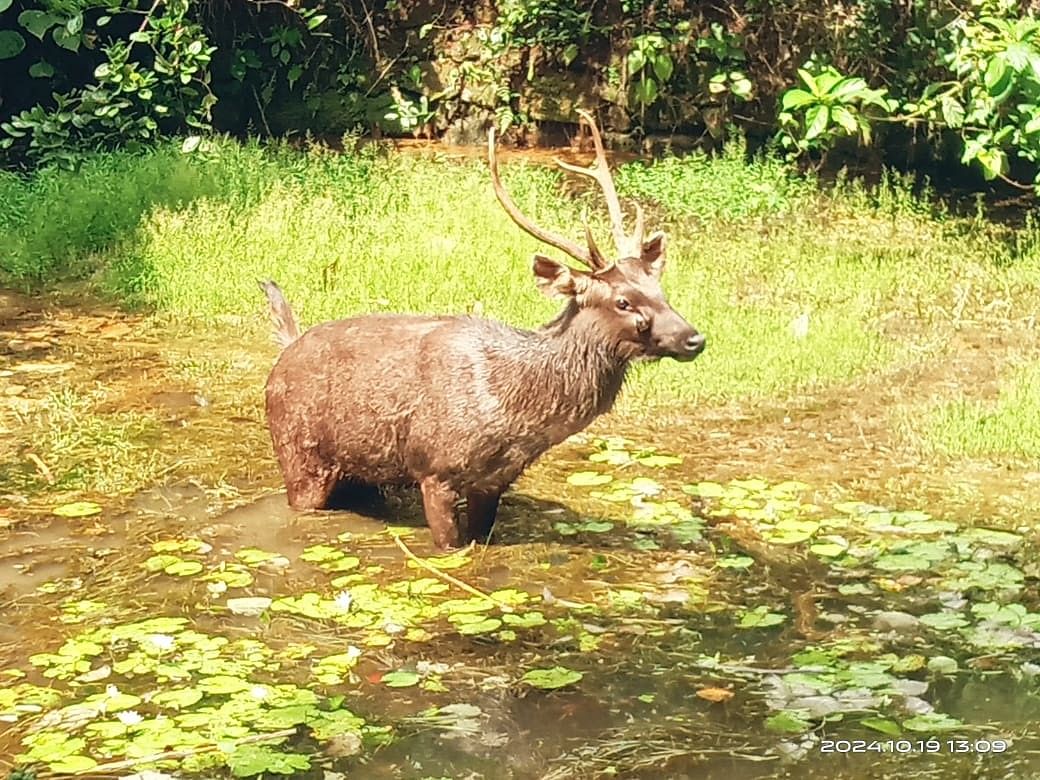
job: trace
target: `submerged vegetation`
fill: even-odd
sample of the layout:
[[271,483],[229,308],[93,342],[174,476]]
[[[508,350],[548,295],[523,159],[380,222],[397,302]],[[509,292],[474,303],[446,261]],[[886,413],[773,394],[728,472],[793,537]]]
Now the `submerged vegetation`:
[[[387,153],[375,145],[335,152],[211,139],[185,155],[178,147],[94,155],[75,175],[51,167],[26,177],[0,173],[0,271],[6,284],[38,295],[0,294],[0,584],[5,615],[0,640],[0,769],[62,776],[343,777],[663,777],[857,777],[969,772],[986,778],[1036,774],[1037,648],[1040,642],[1035,556],[1040,481],[1027,462],[1039,452],[1036,317],[1040,296],[1040,233],[1032,222],[1011,229],[891,174],[872,186],[842,178],[827,184],[733,144],[724,154],[624,164],[617,178],[624,199],[639,198],[670,237],[665,287],[674,306],[709,337],[707,353],[692,366],[638,365],[617,412],[545,458],[506,496],[492,545],[432,557],[414,494],[393,493],[372,510],[389,526],[347,512],[298,516],[285,509],[261,409],[262,384],[273,358],[256,278],[276,278],[308,323],[365,311],[476,312],[528,328],[552,318],[559,304],[537,295],[528,264],[537,247],[499,211],[483,161]],[[505,160],[503,174],[524,211],[569,234],[595,200],[552,169]]]

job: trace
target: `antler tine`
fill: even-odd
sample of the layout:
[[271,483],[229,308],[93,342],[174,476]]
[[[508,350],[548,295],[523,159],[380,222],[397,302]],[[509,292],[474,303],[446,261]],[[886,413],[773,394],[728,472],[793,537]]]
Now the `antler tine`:
[[590,256],[596,268],[601,269],[606,268],[609,264],[607,260],[599,249],[596,243],[592,232],[587,220],[587,215],[583,215],[582,220]]
[[597,270],[603,266],[598,250],[592,251],[594,246],[591,242],[587,250],[575,242],[539,227],[520,211],[505,188],[500,179],[495,152],[495,130],[493,126],[489,131],[488,140],[489,163],[495,192],[500,203],[510,218],[523,230],[539,240],[564,252],[571,257],[591,269]]
[[618,252],[623,256],[632,252],[631,240],[625,232],[622,210],[606,157],[606,153],[599,130],[591,114],[583,110],[578,110],[579,117],[590,129],[596,154],[596,160],[593,166],[584,167],[566,163],[558,159],[554,160],[560,167],[571,172],[591,177],[598,183],[605,197],[610,218],[612,235]]
[[645,215],[641,206],[636,204],[635,208],[636,212],[636,226],[630,239],[634,251],[638,253],[642,250],[645,232]]

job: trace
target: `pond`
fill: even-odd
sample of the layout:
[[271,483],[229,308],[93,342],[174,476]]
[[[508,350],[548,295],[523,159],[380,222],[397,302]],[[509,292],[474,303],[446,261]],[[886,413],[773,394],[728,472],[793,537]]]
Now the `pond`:
[[7,484],[60,478],[31,445],[36,408],[60,380],[77,388],[117,388],[96,414],[150,414],[140,447],[97,449],[138,482],[108,495],[56,491],[6,496],[0,515],[0,767],[35,767],[39,777],[87,777],[520,778],[1028,777],[1040,772],[1037,684],[1040,610],[1035,590],[1035,478],[983,473],[971,489],[887,447],[875,412],[887,391],[818,397],[800,405],[682,413],[651,422],[610,417],[550,453],[506,495],[491,545],[436,555],[413,491],[396,491],[362,512],[295,513],[286,506],[257,400],[272,351],[250,328],[236,338],[234,323],[194,331],[130,315],[16,300],[4,322],[3,424],[35,474],[8,475]]

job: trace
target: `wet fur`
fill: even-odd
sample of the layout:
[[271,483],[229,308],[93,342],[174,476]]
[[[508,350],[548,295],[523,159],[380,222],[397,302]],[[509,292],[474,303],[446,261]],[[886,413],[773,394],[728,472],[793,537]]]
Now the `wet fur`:
[[[272,282],[262,283],[276,328],[276,340],[285,346],[270,374],[266,389],[266,410],[274,448],[285,480],[289,502],[296,509],[329,509],[346,495],[367,488],[417,483],[422,490],[425,515],[438,548],[453,547],[490,534],[501,493],[539,456],[612,408],[633,357],[674,354],[674,343],[696,333],[665,301],[657,280],[660,268],[636,259],[595,278],[546,260],[534,269],[546,289],[569,298],[560,316],[539,330],[527,331],[490,320],[465,316],[367,315],[320,324],[302,334],[280,289]],[[619,292],[633,300],[633,310],[622,314],[612,311]],[[464,497],[467,515],[461,522],[454,507]]]

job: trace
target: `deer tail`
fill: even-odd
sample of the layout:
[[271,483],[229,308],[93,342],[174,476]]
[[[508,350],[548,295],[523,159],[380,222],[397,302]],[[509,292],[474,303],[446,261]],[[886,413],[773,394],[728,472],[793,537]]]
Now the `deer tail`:
[[274,326],[273,340],[284,349],[300,337],[300,330],[294,314],[281,289],[272,281],[260,281],[259,285],[266,295],[269,304],[271,320]]

